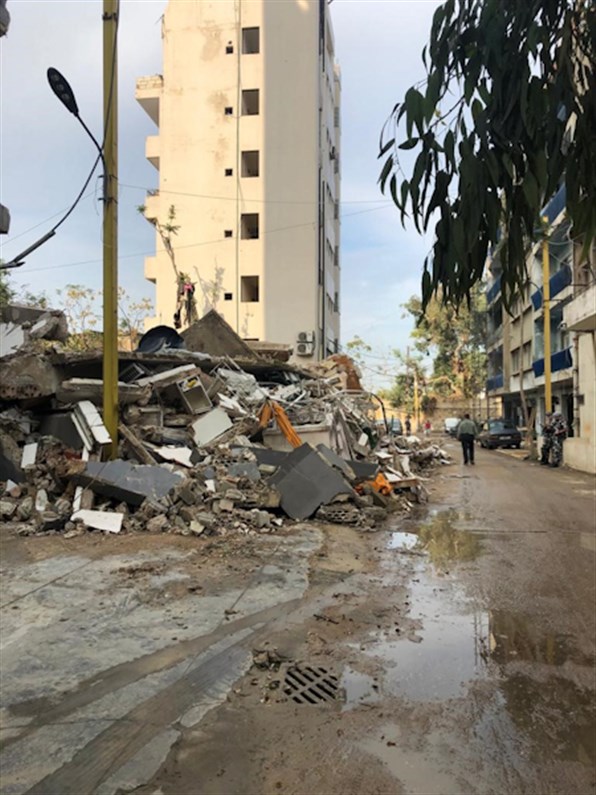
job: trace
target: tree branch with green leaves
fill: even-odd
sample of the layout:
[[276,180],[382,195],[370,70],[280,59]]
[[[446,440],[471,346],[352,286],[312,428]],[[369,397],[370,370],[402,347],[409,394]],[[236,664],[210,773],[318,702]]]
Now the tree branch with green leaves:
[[[596,231],[596,94],[594,65],[596,49],[596,12],[593,2],[582,0],[447,0],[434,13],[429,43],[421,53],[427,76],[424,91],[414,85],[394,108],[382,131],[379,156],[383,161],[380,182],[382,192],[388,191],[400,212],[402,224],[409,218],[420,234],[434,229],[435,242],[424,262],[422,278],[422,308],[425,312],[433,295],[444,303],[459,306],[482,277],[488,253],[499,245],[502,270],[501,282],[504,304],[508,309],[527,279],[526,256],[529,245],[542,234],[541,210],[564,180],[566,187],[566,204],[574,237],[583,239],[585,253],[593,242]],[[412,169],[406,174],[406,163],[411,157]]]

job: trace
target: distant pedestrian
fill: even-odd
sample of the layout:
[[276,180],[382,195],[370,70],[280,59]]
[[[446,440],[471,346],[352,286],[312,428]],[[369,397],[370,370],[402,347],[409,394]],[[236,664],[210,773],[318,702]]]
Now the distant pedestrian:
[[423,427],[424,429],[424,435],[429,435],[431,430],[431,424],[430,420],[427,419],[424,423]]
[[463,454],[463,461],[464,465],[468,464],[474,465],[474,442],[477,435],[477,426],[467,412],[457,428],[457,437],[461,442]]
[[568,430],[566,421],[560,412],[547,413],[542,432],[543,437],[543,442],[540,461],[541,465],[549,465],[553,467],[558,467],[562,461],[563,447],[563,443],[567,435]]
[[409,415],[408,415],[405,420],[405,424],[406,434],[409,435],[411,434],[411,421]]

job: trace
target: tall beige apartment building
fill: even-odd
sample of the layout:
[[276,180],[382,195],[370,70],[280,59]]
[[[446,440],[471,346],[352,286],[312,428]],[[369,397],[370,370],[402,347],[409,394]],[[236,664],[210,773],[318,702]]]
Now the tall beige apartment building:
[[[159,172],[159,188],[147,196],[144,215],[156,225],[156,255],[146,259],[145,276],[156,286],[156,314],[147,325],[173,325],[180,274],[196,284],[194,295],[199,316],[214,307],[243,338],[293,345],[294,355],[319,359],[337,350],[340,325],[339,304],[340,82],[327,0],[170,0],[162,21],[163,74],[137,79],[136,99],[159,128],[157,134],[147,137],[146,156]],[[168,214],[174,206],[173,263],[159,227],[167,239]]]

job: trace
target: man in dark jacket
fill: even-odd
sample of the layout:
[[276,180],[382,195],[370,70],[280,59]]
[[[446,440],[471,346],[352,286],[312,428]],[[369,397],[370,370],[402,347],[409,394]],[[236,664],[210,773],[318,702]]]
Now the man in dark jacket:
[[476,425],[467,412],[457,428],[457,438],[461,441],[464,461],[464,465],[470,464],[474,466],[474,442],[477,435],[477,429]]

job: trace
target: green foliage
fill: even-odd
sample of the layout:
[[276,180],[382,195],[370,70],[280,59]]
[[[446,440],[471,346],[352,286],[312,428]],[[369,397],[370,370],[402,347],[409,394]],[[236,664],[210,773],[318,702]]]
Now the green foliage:
[[481,284],[476,284],[471,290],[468,303],[462,304],[458,309],[443,303],[441,293],[430,299],[424,312],[421,299],[413,295],[404,306],[415,319],[417,324],[410,336],[415,340],[415,349],[426,354],[430,349],[434,349],[432,388],[438,395],[447,396],[458,393],[471,398],[484,388],[486,380],[485,328],[486,308],[486,298]]
[[[501,248],[503,300],[508,308],[526,281],[525,258],[528,245],[539,233],[542,207],[564,179],[573,237],[582,236],[587,251],[596,233],[596,148],[593,143],[596,126],[595,44],[596,38],[596,6],[586,0],[448,0],[435,11],[429,42],[421,54],[427,71],[426,87],[409,88],[402,102],[395,106],[381,134],[380,157],[384,160],[379,180],[382,192],[388,189],[404,221],[409,216],[420,233],[434,225],[435,243],[423,266],[421,307],[425,311],[433,296],[459,307],[482,277],[488,251],[499,243]],[[408,176],[399,157],[405,149],[414,160]]]
[[50,303],[48,296],[44,292],[37,294],[30,291],[27,285],[18,287],[15,287],[11,281],[11,277],[9,272],[5,270],[0,270],[0,307],[10,303],[14,303],[43,309],[49,307]]
[[[74,350],[93,350],[101,347],[102,343],[102,291],[76,284],[69,284],[64,288],[56,290],[60,305],[67,317],[70,335],[67,345]],[[152,301],[146,297],[133,301],[123,287],[118,289],[119,331],[121,335],[129,338],[131,348],[136,342],[137,338],[143,331],[144,319],[152,310]]]
[[415,384],[418,383],[419,390],[424,388],[426,377],[423,367],[423,360],[421,356],[403,354],[395,349],[394,356],[401,370],[395,377],[393,385],[386,393],[386,397],[392,407],[404,410],[410,413],[414,413],[415,395]]
[[12,302],[15,296],[15,291],[10,281],[10,276],[6,270],[0,270],[0,306],[4,306]]

